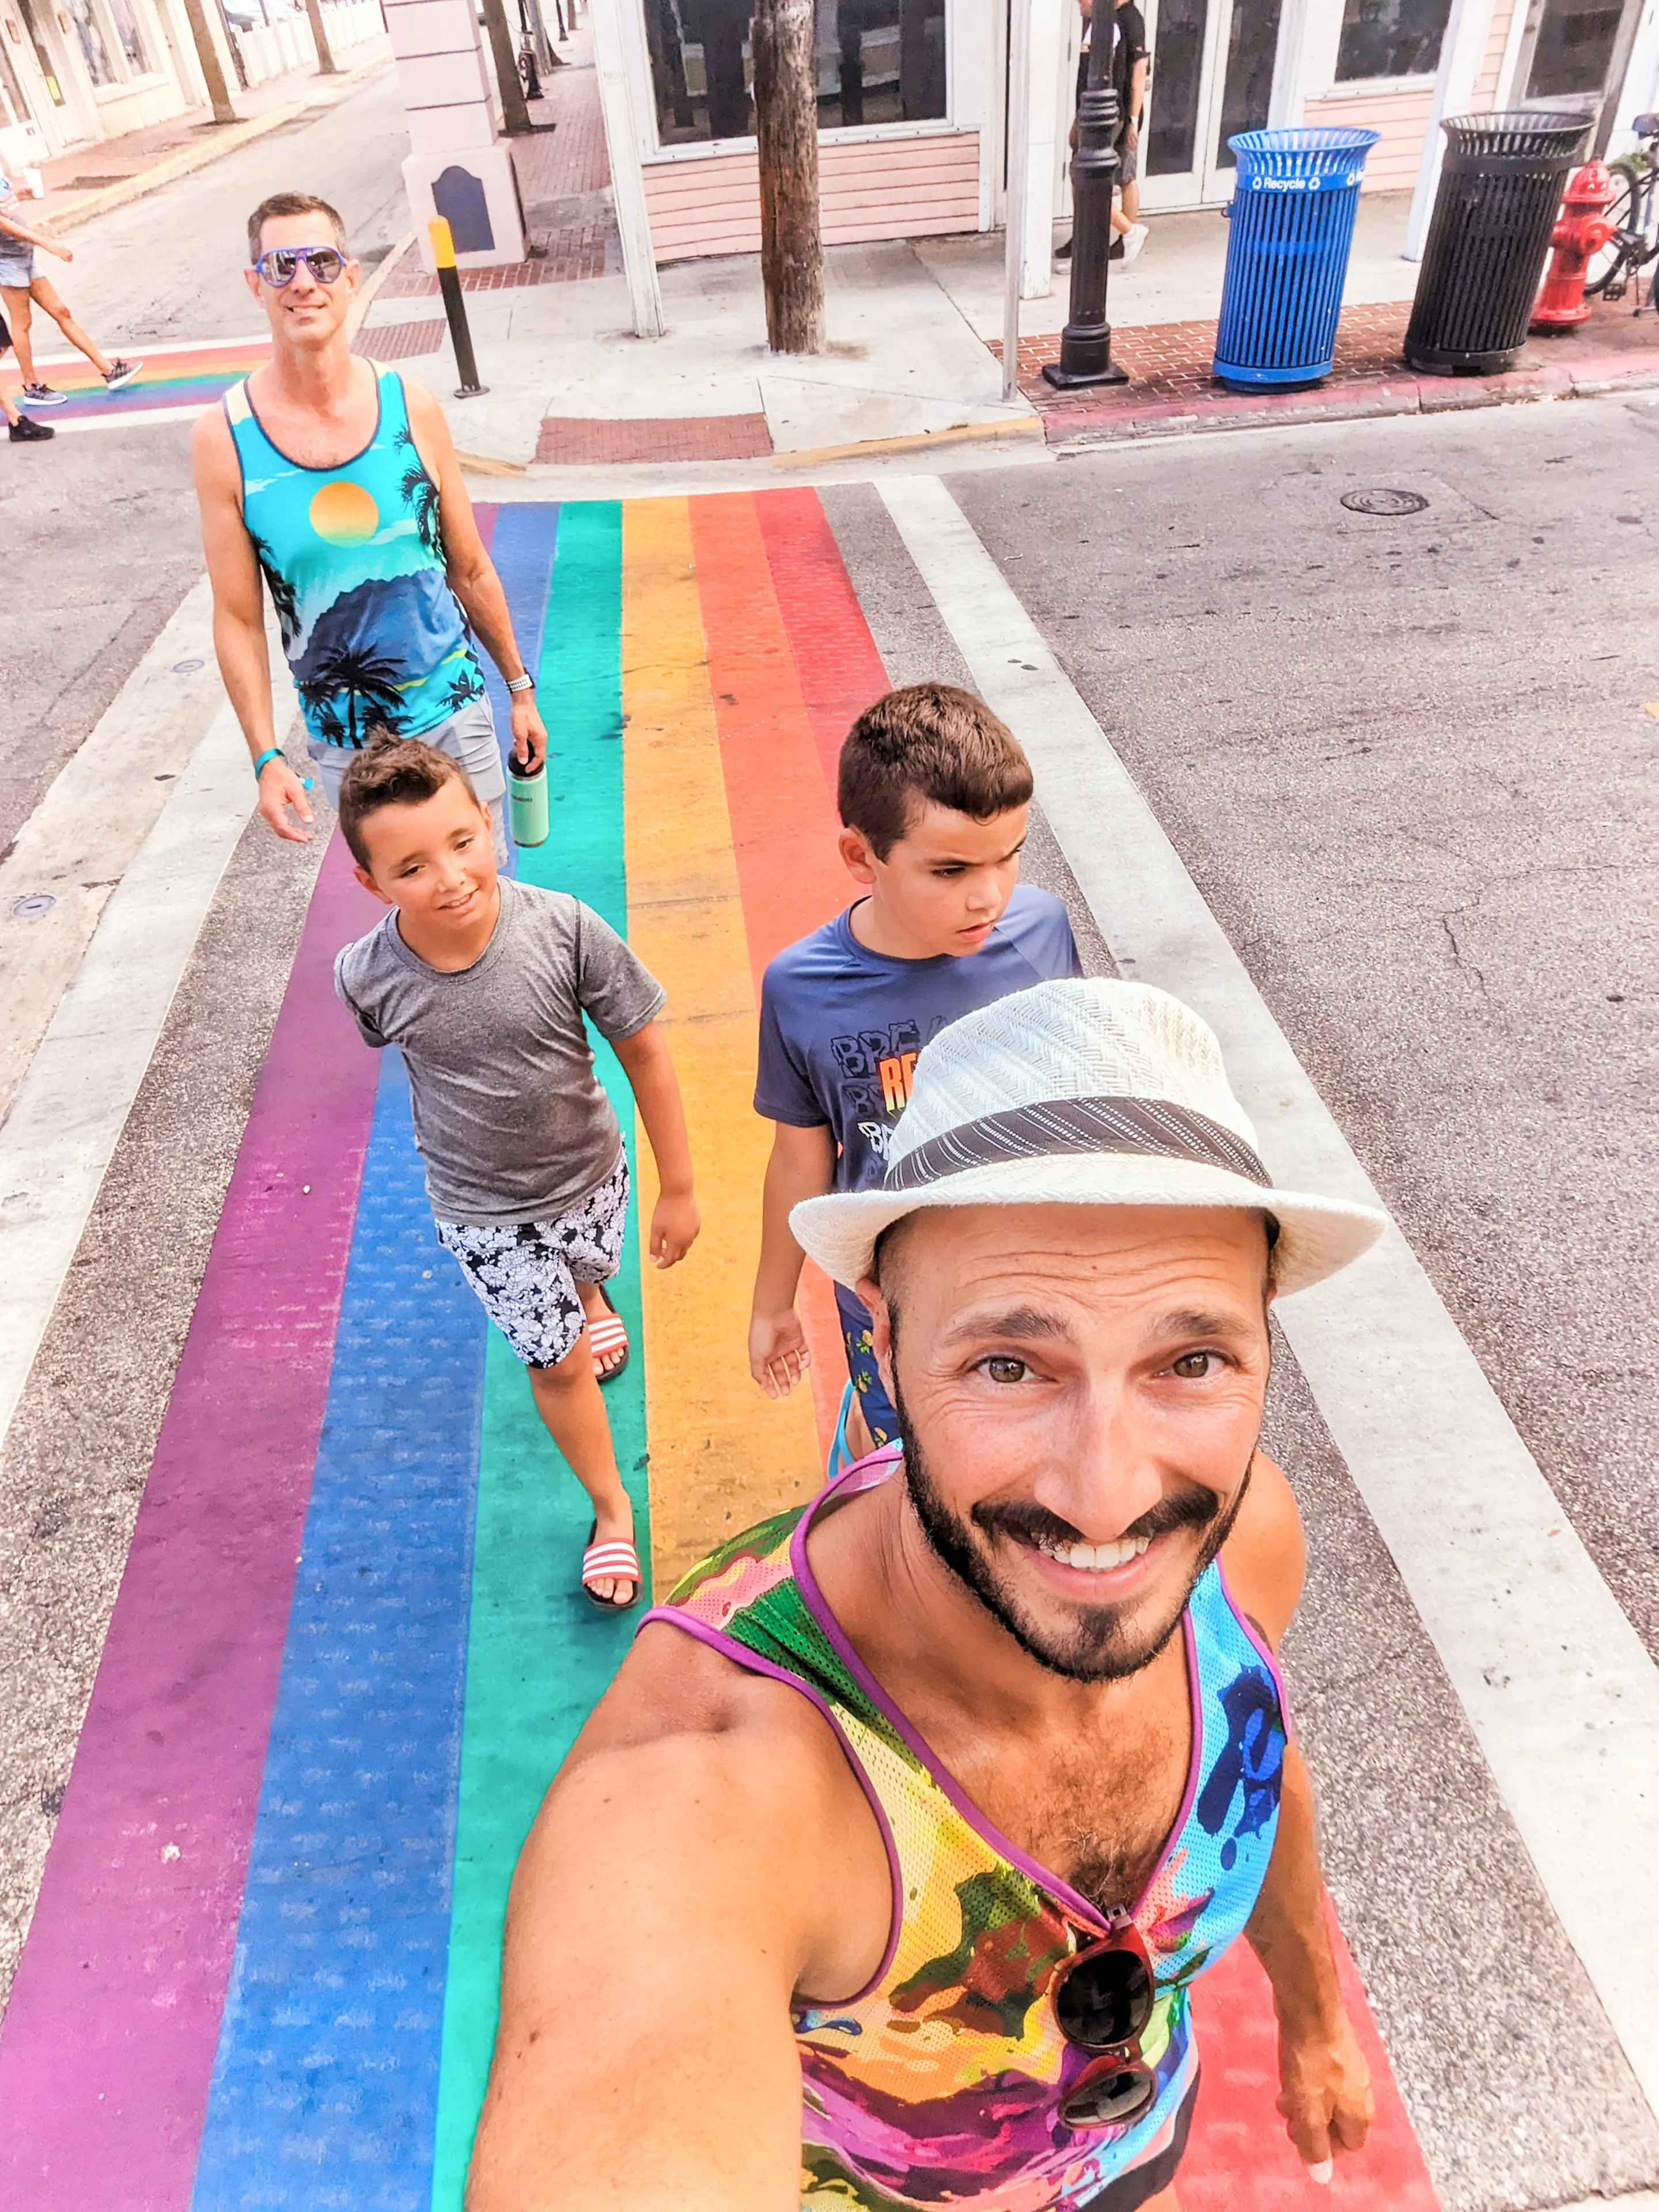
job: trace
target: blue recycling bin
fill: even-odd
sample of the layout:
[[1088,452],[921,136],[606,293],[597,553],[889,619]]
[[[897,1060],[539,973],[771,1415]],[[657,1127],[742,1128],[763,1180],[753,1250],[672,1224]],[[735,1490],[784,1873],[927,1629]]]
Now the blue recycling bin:
[[1311,384],[1329,374],[1365,156],[1379,133],[1358,128],[1299,128],[1242,132],[1228,139],[1237,160],[1235,197],[1224,211],[1231,223],[1212,374],[1230,387],[1249,390]]

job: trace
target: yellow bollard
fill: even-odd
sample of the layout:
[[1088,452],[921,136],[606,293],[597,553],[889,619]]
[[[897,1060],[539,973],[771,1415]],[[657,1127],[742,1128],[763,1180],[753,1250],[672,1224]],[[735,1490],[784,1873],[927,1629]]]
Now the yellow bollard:
[[486,390],[480,382],[461,289],[450,224],[445,217],[436,216],[427,225],[460,380],[455,397],[479,396]]

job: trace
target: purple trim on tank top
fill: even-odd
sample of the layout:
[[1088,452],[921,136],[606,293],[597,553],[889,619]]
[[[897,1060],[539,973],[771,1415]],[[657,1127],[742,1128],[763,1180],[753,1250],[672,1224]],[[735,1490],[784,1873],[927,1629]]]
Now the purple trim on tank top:
[[[1103,1913],[1063,1880],[1023,1851],[992,1824],[934,1754],[926,1741],[888,1698],[846,1637],[816,1581],[806,1555],[806,1537],[818,1511],[866,1462],[861,1462],[824,1491],[805,1510],[790,1540],[791,1568],[807,1607],[855,1681],[918,1759],[927,1776],[986,1844],[1065,1905],[1069,1913],[1103,1935],[1111,1932]],[[1191,1746],[1185,1791],[1150,1877],[1131,1912],[1139,1914],[1189,1818],[1202,1769],[1204,1735],[1202,1696],[1194,1633],[1189,1608],[1182,1616],[1183,1643],[1191,1719]]]
[[1278,1698],[1283,1723],[1287,1737],[1290,1732],[1290,1702],[1288,1690],[1276,1656],[1258,1626],[1243,1609],[1232,1589],[1219,1557],[1214,1563],[1224,1597],[1239,1628],[1263,1661]]
[[805,2001],[811,2010],[831,2010],[861,2002],[879,1988],[891,1968],[902,1930],[904,1898],[902,1868],[889,1819],[869,1776],[854,1750],[830,1701],[808,1681],[766,1659],[737,1640],[671,1606],[653,1607],[641,1620],[635,1635],[655,1621],[673,1626],[725,1656],[747,1671],[757,1673],[797,1692],[812,1704],[828,1721],[875,1818],[886,1854],[891,1895],[889,1937],[879,1965],[871,1979],[852,1996],[825,2002]]

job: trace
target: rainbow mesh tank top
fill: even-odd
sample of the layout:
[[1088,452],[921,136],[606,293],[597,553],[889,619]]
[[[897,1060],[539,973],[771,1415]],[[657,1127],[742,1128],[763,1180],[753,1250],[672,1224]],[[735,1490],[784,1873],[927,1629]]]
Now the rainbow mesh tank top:
[[858,1464],[807,1507],[778,1516],[721,1546],[645,1619],[673,1624],[741,1664],[805,1694],[835,1727],[884,1833],[894,1891],[888,1953],[869,1987],[842,2005],[798,2011],[794,2023],[804,2081],[802,2203],[804,2212],[908,2212],[908,2208],[980,2208],[980,2212],[1079,2212],[1118,2178],[1177,2147],[1198,2066],[1188,1996],[1192,1981],[1244,1929],[1267,1870],[1277,1824],[1285,1729],[1282,1686],[1267,1645],[1235,1606],[1218,1564],[1195,1585],[1183,1625],[1194,1728],[1187,1791],[1157,1870],[1133,1916],[1148,1947],[1160,1993],[1141,2048],[1158,2081],[1157,2100],[1141,2118],[1120,2130],[1072,2130],[1057,2116],[1061,2095],[1087,2061],[1061,2037],[1047,1995],[1060,1962],[1106,1929],[1099,1910],[1000,1834],[957,1787],[875,1682],[830,1614],[805,1559],[805,1534],[823,1504],[892,1477],[898,1456],[890,1449]]

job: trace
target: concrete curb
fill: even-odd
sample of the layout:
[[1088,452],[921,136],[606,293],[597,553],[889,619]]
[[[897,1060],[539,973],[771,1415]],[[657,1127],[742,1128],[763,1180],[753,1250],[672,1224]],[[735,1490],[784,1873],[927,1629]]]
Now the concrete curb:
[[938,431],[805,449],[775,450],[769,459],[774,469],[811,467],[826,462],[865,457],[920,453],[945,445],[963,442],[1041,442],[1044,431],[1043,417],[1034,410],[1024,416],[985,423],[957,425]]
[[1044,416],[1046,443],[1060,452],[1150,437],[1414,414],[1437,414],[1464,410],[1617,394],[1659,387],[1658,351],[1651,365],[1631,367],[1629,354],[1606,354],[1489,378],[1437,378],[1404,373],[1376,382],[1261,397],[1224,392],[1207,393],[1133,408],[1119,405]]
[[[294,120],[318,103],[316,94],[243,122],[221,126],[213,137],[115,183],[90,192],[60,212],[41,217],[41,229],[54,238],[104,213],[122,207],[206,166]],[[320,90],[332,95],[353,88],[356,83],[391,64],[391,56],[382,56],[355,70],[317,81]]]

